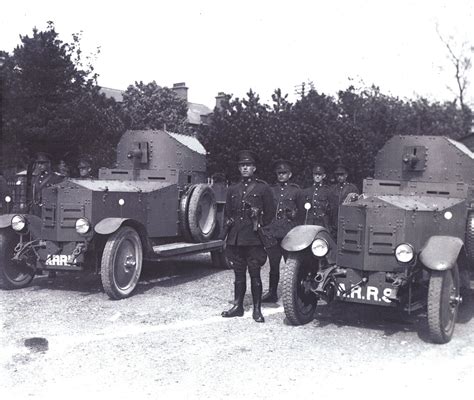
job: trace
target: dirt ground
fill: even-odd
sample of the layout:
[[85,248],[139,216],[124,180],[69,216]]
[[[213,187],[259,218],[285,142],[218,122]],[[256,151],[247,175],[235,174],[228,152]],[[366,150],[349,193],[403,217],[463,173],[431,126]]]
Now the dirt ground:
[[[346,396],[351,399],[431,397],[435,399],[472,393],[474,378],[474,300],[472,293],[462,307],[453,340],[445,345],[434,345],[427,340],[424,314],[408,315],[392,309],[349,304],[321,305],[314,321],[305,326],[293,327],[286,323],[281,302],[264,307],[265,324],[256,324],[251,317],[251,298],[249,289],[245,301],[247,312],[243,318],[223,319],[220,312],[229,307],[232,296],[233,271],[212,269],[207,254],[145,266],[137,292],[128,299],[113,302],[103,293],[99,277],[92,275],[59,274],[53,281],[44,276],[35,278],[31,286],[22,290],[0,292],[1,345],[0,356],[0,398],[5,399],[124,398],[179,399],[281,399],[340,398]],[[265,289],[268,281],[268,264],[262,271]]]

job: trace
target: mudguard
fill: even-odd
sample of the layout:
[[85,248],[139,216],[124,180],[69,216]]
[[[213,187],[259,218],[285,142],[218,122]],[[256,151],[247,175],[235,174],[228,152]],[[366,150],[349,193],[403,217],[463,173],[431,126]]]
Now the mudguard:
[[112,217],[108,218],[105,218],[95,225],[94,229],[96,233],[104,235],[108,235],[113,233],[118,230],[123,223],[124,222],[130,219],[131,218],[119,218]]
[[11,220],[14,215],[18,215],[16,214],[2,214],[4,215],[0,215],[0,229],[6,228],[11,226]]
[[423,247],[419,256],[420,260],[426,268],[437,271],[442,271],[451,269],[455,264],[461,250],[464,244],[460,238],[449,236],[431,236]]
[[299,225],[290,230],[286,236],[282,239],[281,245],[284,250],[291,252],[295,252],[303,250],[309,247],[316,238],[320,237],[324,239],[328,242],[330,250],[326,258],[329,263],[335,263],[335,258],[337,246],[333,238],[325,227],[316,225]]

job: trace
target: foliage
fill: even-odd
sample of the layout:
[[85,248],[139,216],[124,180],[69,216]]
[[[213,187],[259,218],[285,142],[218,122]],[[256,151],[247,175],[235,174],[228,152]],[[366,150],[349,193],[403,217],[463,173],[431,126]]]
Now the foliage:
[[166,88],[162,88],[154,81],[146,84],[142,82],[135,82],[135,85],[130,85],[123,95],[123,100],[122,107],[127,128],[136,130],[147,129],[163,129],[165,126],[168,131],[183,133],[187,133],[187,102],[176,94],[172,89]]
[[341,162],[349,169],[350,179],[360,186],[364,178],[373,175],[374,159],[377,152],[390,137],[401,134],[410,135],[443,135],[458,138],[466,134],[464,122],[465,112],[456,106],[455,102],[431,103],[427,99],[405,100],[383,94],[376,86],[356,90],[353,86],[339,92],[336,99],[312,89],[291,105],[280,90],[276,90],[272,97],[273,103],[269,106],[260,103],[258,96],[251,90],[243,100],[229,96],[219,109],[215,109],[209,126],[201,130],[199,137],[209,152],[208,165],[211,173],[223,172],[232,180],[237,179],[236,155],[239,150],[251,147],[258,155],[257,174],[272,183],[275,179],[271,161],[281,158],[290,160],[294,165],[294,181],[305,187],[311,183],[311,167],[316,163],[324,165],[328,171],[328,180],[333,178],[331,172]]
[[4,163],[8,166],[21,166],[37,151],[48,151],[56,160],[69,151],[77,157],[80,153],[89,153],[97,164],[109,162],[114,158],[113,149],[123,130],[119,109],[114,101],[106,98],[99,93],[100,88],[95,84],[96,76],[87,59],[84,60],[80,47],[80,34],[73,35],[73,40],[71,44],[60,41],[53,24],[50,23],[45,31],[33,30],[32,36],[21,36],[21,44],[15,48],[12,55],[7,57],[3,70],[4,78],[4,94],[2,108],[3,125]]

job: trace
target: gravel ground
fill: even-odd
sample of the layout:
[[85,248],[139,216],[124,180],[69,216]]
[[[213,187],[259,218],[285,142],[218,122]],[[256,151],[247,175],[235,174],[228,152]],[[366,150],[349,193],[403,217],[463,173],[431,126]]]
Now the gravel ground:
[[[19,291],[0,291],[1,334],[0,338],[1,398],[29,399],[84,398],[124,398],[269,399],[291,398],[304,399],[346,395],[352,399],[414,397],[429,396],[435,399],[447,396],[466,395],[474,382],[474,300],[464,304],[453,340],[447,345],[433,345],[427,340],[423,314],[411,316],[390,309],[350,304],[319,306],[316,319],[306,326],[294,327],[286,325],[281,302],[264,307],[265,324],[257,324],[252,320],[250,290],[246,296],[246,313],[243,318],[223,319],[219,313],[231,305],[233,272],[211,269],[209,257],[202,255],[159,263],[145,267],[137,292],[128,299],[112,301],[103,293],[98,276],[59,274],[53,282],[46,277],[37,277],[31,286]],[[267,286],[268,268],[268,264],[263,268],[264,287]]]

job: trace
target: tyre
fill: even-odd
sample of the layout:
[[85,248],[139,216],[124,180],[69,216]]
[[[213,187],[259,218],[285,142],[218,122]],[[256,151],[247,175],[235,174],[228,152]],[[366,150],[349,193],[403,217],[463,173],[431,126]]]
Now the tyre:
[[18,243],[18,236],[13,232],[4,230],[0,230],[0,288],[10,290],[23,288],[29,285],[34,276],[34,270],[26,265],[27,264],[12,261],[13,254],[15,245]]
[[466,251],[471,263],[471,268],[474,261],[474,212],[469,212],[468,214],[466,228],[465,247]]
[[211,240],[215,231],[217,223],[217,205],[214,192],[210,186],[205,184],[197,184],[192,192],[190,196],[187,213],[188,227],[192,240],[199,243]]
[[441,344],[447,343],[451,340],[454,330],[460,302],[460,284],[458,268],[456,264],[452,269],[444,271],[432,271],[429,282],[427,305],[427,312],[429,335],[433,342]]
[[141,240],[136,230],[128,226],[123,226],[108,238],[103,251],[101,263],[101,278],[103,287],[108,296],[112,299],[120,299],[128,297],[134,290],[138,282],[142,268],[143,260],[143,253]]
[[286,261],[283,273],[282,286],[282,298],[284,310],[288,321],[291,325],[302,325],[311,322],[314,317],[314,313],[316,309],[318,298],[310,289],[311,283],[315,276],[317,271],[317,266],[303,261],[304,260],[301,254],[290,254]]
[[181,233],[185,241],[192,242],[193,239],[189,230],[188,212],[189,206],[189,201],[192,193],[196,185],[191,185],[187,190],[182,196],[180,200],[179,215],[179,222]]
[[212,264],[215,268],[226,269],[230,269],[231,267],[227,258],[225,254],[225,251],[221,250],[211,251],[211,258]]

